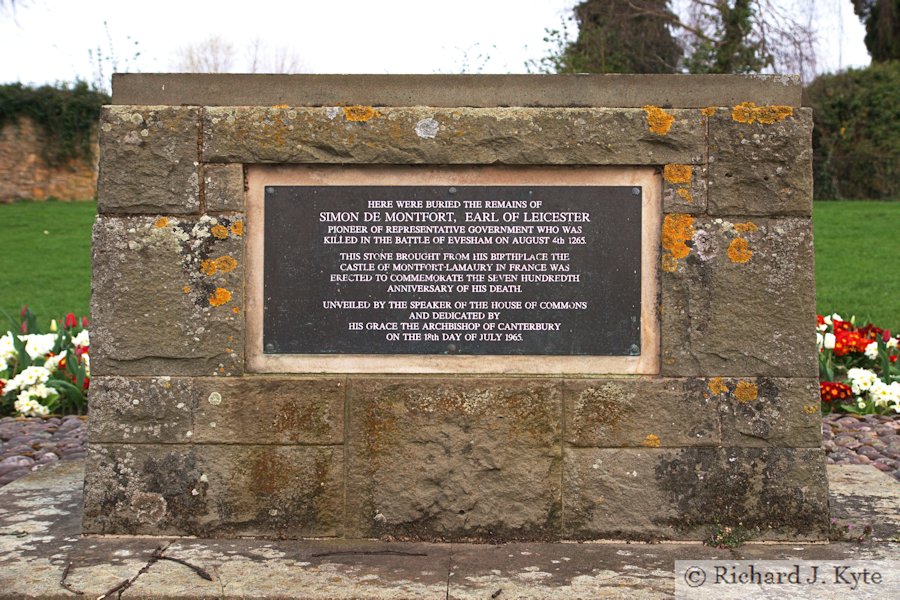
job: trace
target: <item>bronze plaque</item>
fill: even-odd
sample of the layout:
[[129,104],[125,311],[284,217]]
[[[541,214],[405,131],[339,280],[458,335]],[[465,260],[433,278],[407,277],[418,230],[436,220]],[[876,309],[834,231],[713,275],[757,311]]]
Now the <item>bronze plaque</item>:
[[263,352],[267,354],[418,354],[639,356],[641,328],[641,187],[614,186],[266,186],[264,210]]

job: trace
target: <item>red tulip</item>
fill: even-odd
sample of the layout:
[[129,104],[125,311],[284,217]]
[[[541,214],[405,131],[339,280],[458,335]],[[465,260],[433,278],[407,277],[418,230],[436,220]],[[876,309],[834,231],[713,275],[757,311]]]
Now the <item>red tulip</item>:
[[21,324],[21,331],[23,334],[27,334],[28,333],[27,328],[27,323],[23,321]]
[[83,328],[87,328],[89,323],[88,320],[89,319],[85,316],[83,316],[82,319],[82,326]]
[[891,334],[890,330],[886,329],[885,329],[882,334],[882,338],[885,343],[889,342],[891,338]]
[[70,312],[66,315],[65,320],[65,328],[72,328],[77,326],[77,319],[74,314]]
[[23,305],[23,306],[20,312],[20,317],[24,319],[26,316],[28,310],[27,305]]

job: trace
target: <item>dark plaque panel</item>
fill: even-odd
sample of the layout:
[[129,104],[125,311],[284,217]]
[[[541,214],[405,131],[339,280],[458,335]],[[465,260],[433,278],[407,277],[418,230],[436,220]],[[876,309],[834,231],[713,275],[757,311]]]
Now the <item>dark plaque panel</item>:
[[463,354],[486,355],[636,355],[640,354],[641,188],[614,186],[273,186],[265,189],[264,296],[264,352],[270,354]]

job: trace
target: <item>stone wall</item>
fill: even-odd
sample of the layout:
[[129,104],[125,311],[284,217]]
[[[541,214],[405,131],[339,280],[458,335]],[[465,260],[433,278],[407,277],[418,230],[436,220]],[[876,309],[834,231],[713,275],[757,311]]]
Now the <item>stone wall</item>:
[[[817,386],[812,232],[811,113],[799,107],[799,82],[791,78],[687,77],[481,78],[463,106],[439,106],[472,78],[342,78],[330,98],[315,76],[271,79],[237,76],[214,79],[136,75],[118,79],[119,90],[102,118],[99,212],[94,231],[91,417],[83,531],[94,534],[302,536],[437,540],[702,539],[717,525],[747,528],[756,539],[823,539],[827,534],[827,497]],[[664,183],[659,271],[660,373],[652,376],[579,376],[271,374],[251,373],[244,361],[244,245],[259,232],[245,226],[245,169],[260,164],[375,164],[641,165],[657,167]],[[256,106],[240,105],[228,90],[262,90]],[[515,107],[494,106],[508,84],[520,91]],[[578,87],[578,107],[553,95],[557,87]],[[438,123],[435,135],[420,135],[424,118]],[[272,89],[287,91],[270,105]],[[387,96],[395,105],[368,105]]]
[[86,200],[96,197],[97,175],[97,148],[95,143],[93,161],[76,160],[62,166],[48,166],[42,154],[46,140],[42,130],[28,118],[21,118],[17,122],[8,124],[0,128],[0,203],[11,202],[20,199],[33,199]]

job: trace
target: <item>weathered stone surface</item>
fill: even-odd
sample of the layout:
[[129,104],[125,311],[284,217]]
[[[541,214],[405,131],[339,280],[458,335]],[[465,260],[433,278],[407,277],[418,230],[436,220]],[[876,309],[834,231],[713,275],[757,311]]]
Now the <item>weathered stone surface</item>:
[[243,255],[242,248],[243,220],[239,215],[231,217],[188,219],[141,217],[99,217],[94,228],[91,350],[93,375],[187,375],[204,376],[241,374],[243,367]]
[[206,211],[213,212],[244,211],[244,181],[243,164],[208,164],[203,166],[202,170],[204,185]]
[[110,106],[103,109],[100,130],[100,170],[98,186],[98,210],[102,213],[151,213],[186,214],[198,212],[199,207],[198,142],[200,109],[187,107],[135,106]]
[[564,536],[577,538],[702,539],[717,525],[743,528],[757,539],[826,538],[828,529],[827,481],[821,449],[759,448],[686,448],[678,450],[646,449],[570,449],[566,451],[564,475]]
[[[714,396],[719,399],[722,416],[722,438],[724,446],[774,446],[820,448],[822,440],[819,388],[817,379],[781,379],[758,378],[754,379],[721,379],[721,385]],[[706,393],[714,394],[708,387]]]
[[685,215],[666,215],[663,224],[661,274],[661,374],[665,376],[695,376],[699,375],[817,377],[817,369],[813,330],[815,322],[815,292],[811,221],[805,218],[757,219],[741,222]]
[[88,423],[88,434],[92,443],[190,443],[193,413],[198,398],[190,380],[166,377],[148,378],[96,377],[91,380],[89,403],[91,417]]
[[351,380],[348,392],[349,411],[347,503],[349,537],[389,536],[393,538],[498,540],[556,538],[560,530],[560,474],[561,398],[557,382],[501,380]]
[[675,164],[670,164],[663,167],[663,213],[703,214],[707,211],[707,188],[708,170],[706,164],[685,165]]
[[87,458],[83,531],[97,534],[241,536],[254,535],[272,537],[333,536],[341,533],[343,453],[341,447],[176,445],[101,445],[91,444]]
[[193,439],[199,443],[327,444],[339,444],[343,442],[345,384],[343,378],[309,379],[266,378],[210,379],[197,380],[198,400]]
[[792,109],[792,114],[782,120],[769,124],[757,122],[750,123],[735,121],[733,110],[721,110],[709,119],[710,148],[709,199],[708,213],[716,216],[749,215],[782,215],[811,216],[813,188],[811,135],[812,131],[812,110],[808,108]]
[[651,132],[646,111],[639,109],[545,109],[503,108],[481,109],[337,107],[323,108],[211,107],[204,111],[203,158],[208,162],[257,163],[500,164],[645,165],[705,162],[706,122],[698,110],[666,110],[673,121],[656,125],[658,133]]
[[565,438],[568,445],[583,447],[659,447],[714,446],[720,443],[719,407],[716,399],[692,392],[699,380],[665,379],[637,379],[569,381],[565,389]]

